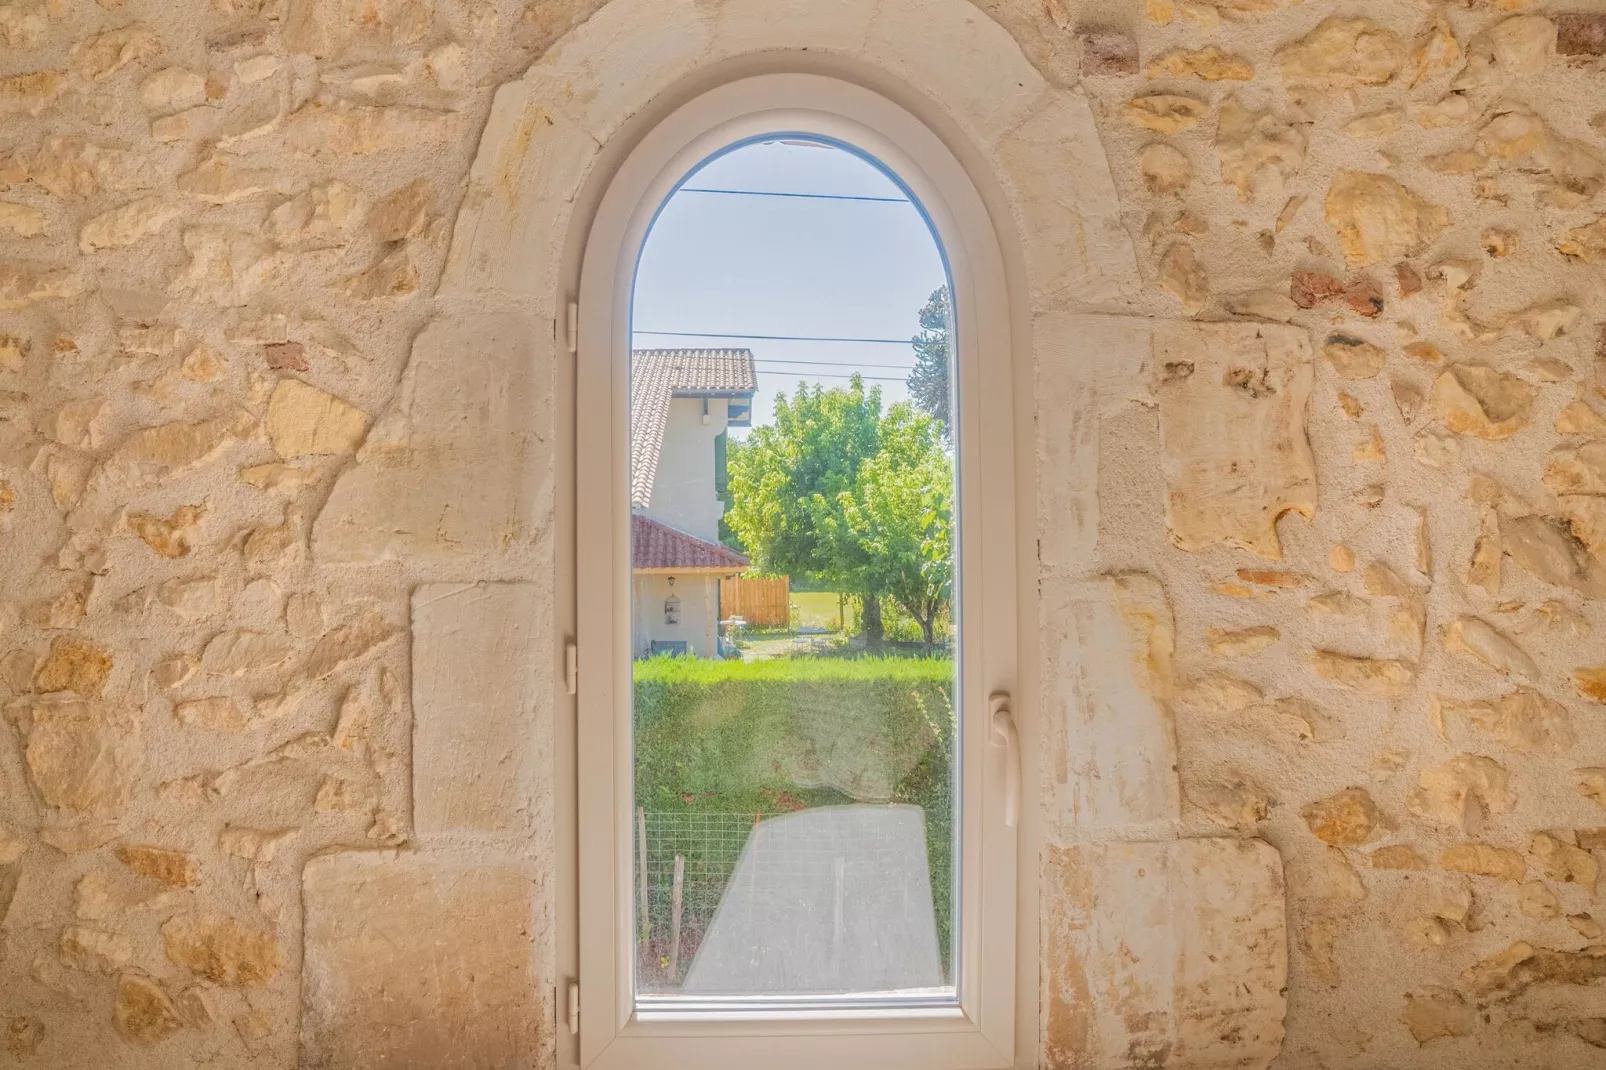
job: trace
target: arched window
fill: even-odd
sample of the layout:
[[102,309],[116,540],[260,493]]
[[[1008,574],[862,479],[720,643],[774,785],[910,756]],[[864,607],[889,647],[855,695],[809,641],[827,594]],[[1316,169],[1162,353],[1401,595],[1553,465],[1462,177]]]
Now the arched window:
[[[817,75],[775,74],[732,81],[693,99],[646,133],[613,175],[586,240],[577,313],[578,782],[581,1065],[596,1067],[902,1065],[930,1070],[1014,1066],[1020,754],[1009,696],[1015,681],[1016,576],[1011,351],[1000,249],[980,197],[949,148],[910,112],[864,87]],[[796,195],[907,214],[929,239],[930,279],[908,268],[924,299],[908,345],[837,329],[764,329],[739,267],[694,284],[723,287],[703,323],[661,320],[676,271],[708,260],[658,256],[655,240],[688,223],[675,212],[685,199]],[[746,168],[794,176],[818,164],[848,184],[800,189],[719,181]],[[772,211],[750,224],[755,274]],[[825,617],[800,623],[792,604]],[[864,242],[842,240],[844,258]]]

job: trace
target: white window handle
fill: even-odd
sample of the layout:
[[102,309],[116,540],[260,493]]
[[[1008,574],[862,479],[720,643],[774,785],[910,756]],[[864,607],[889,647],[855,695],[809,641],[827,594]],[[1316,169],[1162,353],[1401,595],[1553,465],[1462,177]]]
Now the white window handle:
[[1009,707],[1010,697],[1007,692],[997,691],[989,696],[990,719],[989,741],[992,746],[1004,748],[1005,771],[1004,792],[1004,822],[1007,827],[1015,828],[1018,824],[1021,788],[1020,754],[1018,733]]

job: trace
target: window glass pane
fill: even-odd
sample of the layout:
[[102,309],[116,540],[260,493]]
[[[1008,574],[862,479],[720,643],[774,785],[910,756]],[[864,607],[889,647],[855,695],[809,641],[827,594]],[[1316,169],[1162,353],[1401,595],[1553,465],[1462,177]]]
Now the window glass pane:
[[638,1000],[778,997],[953,999],[957,974],[957,506],[950,300],[943,255],[921,210],[902,185],[875,163],[838,145],[782,137],[740,144],[703,164],[668,198],[647,239],[635,279],[630,402],[635,944]]

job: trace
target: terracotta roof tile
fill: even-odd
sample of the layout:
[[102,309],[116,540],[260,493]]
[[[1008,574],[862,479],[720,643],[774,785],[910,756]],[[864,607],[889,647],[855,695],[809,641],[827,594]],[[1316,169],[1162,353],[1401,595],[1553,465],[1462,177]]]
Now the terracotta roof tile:
[[750,395],[758,389],[751,350],[733,349],[646,349],[633,351],[631,371],[631,506],[643,509],[650,503],[671,398],[676,397]]
[[632,566],[636,569],[721,569],[733,572],[745,570],[749,565],[748,558],[720,544],[705,541],[640,513],[632,515]]

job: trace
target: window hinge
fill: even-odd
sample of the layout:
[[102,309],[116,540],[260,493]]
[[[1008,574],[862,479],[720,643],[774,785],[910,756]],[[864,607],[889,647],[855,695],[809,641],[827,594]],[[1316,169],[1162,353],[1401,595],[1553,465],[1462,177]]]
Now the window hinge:
[[571,301],[567,303],[565,336],[567,353],[573,354],[577,352],[578,342],[579,311],[577,302]]
[[571,980],[567,986],[566,1006],[567,1026],[570,1034],[577,1034],[579,1030],[580,998],[580,986],[578,980]]
[[565,649],[564,678],[565,678],[566,694],[573,695],[577,694],[578,672],[577,644],[573,640],[566,642]]

